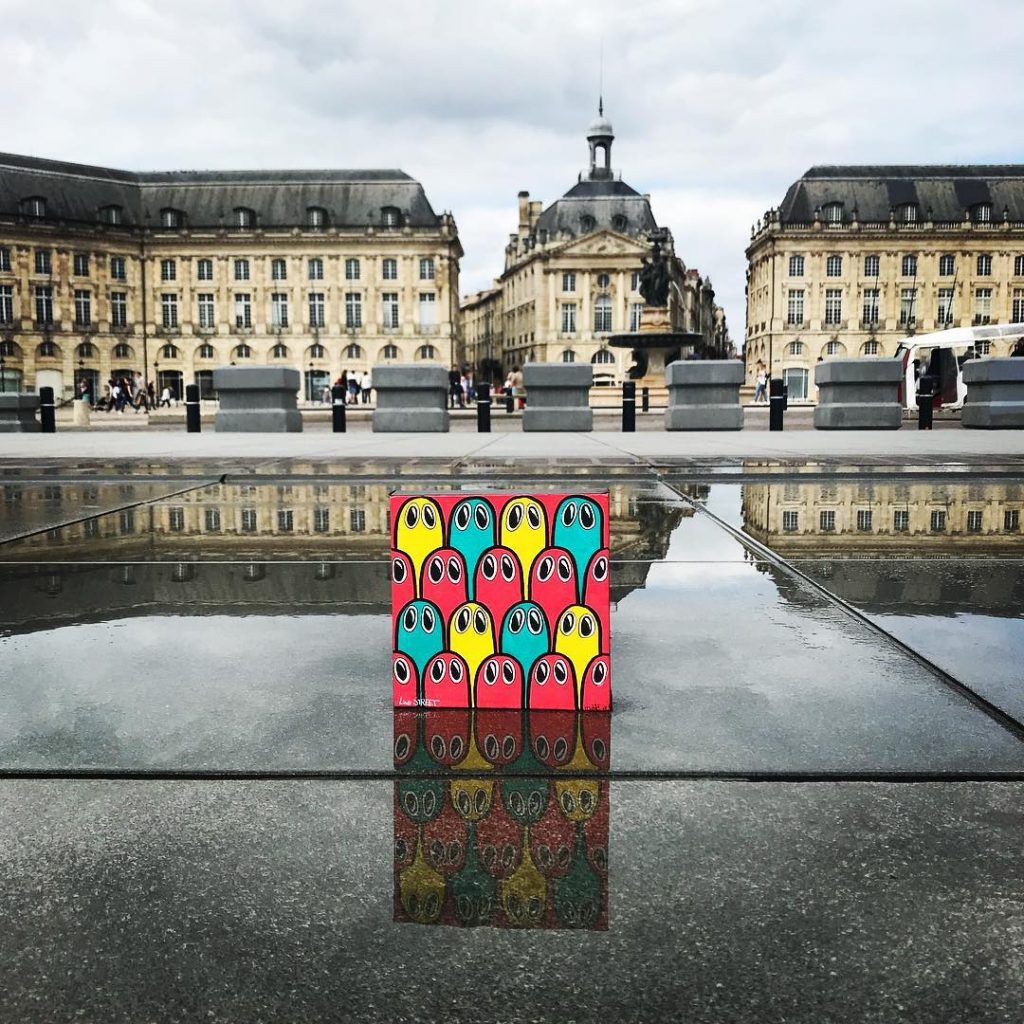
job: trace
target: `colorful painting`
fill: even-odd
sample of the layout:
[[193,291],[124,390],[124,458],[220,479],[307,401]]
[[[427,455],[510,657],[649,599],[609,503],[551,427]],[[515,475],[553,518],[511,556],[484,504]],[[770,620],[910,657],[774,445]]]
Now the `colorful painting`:
[[453,709],[431,710],[406,709],[394,712],[394,762],[399,778],[394,784],[394,918],[395,922],[470,927],[606,930],[608,925],[609,781],[596,775],[608,772],[610,755],[610,715],[595,713]]
[[579,711],[611,709],[610,650],[610,579],[608,493],[578,494],[480,494],[392,495],[391,504],[393,659],[393,702],[396,707],[411,706]]

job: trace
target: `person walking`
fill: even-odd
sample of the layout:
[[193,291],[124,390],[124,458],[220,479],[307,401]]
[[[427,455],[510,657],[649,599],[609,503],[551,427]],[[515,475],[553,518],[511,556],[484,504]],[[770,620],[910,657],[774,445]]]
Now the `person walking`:
[[351,375],[347,377],[347,383],[349,391],[349,396],[348,398],[349,404],[357,404],[360,390],[360,375],[359,371],[353,371]]
[[167,406],[169,409],[171,405],[171,392],[169,387],[165,386],[162,390],[159,405],[161,407]]
[[371,397],[372,377],[371,372],[368,370],[362,374],[361,382],[362,404],[366,405],[370,404]]
[[523,373],[519,366],[515,364],[511,376],[512,384],[514,393],[517,399],[517,407],[521,410],[525,408],[526,404],[526,394]]
[[768,380],[765,366],[762,362],[758,361],[756,369],[756,384],[754,398],[754,404],[758,404],[760,400],[767,405],[767,382]]
[[463,408],[461,380],[461,375],[457,367],[453,365],[450,370],[448,375],[449,385],[449,398],[448,405],[449,409],[454,409],[457,403],[459,408]]

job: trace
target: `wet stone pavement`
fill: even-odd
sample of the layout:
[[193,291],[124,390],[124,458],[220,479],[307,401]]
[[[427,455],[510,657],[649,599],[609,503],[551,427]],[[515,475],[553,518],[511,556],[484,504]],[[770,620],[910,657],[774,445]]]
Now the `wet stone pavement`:
[[[1024,970],[1024,532],[1024,466],[749,461],[627,464],[611,459],[584,463],[388,460],[6,461],[0,474],[0,1021],[196,1021],[1018,1021]],[[495,487],[610,491],[614,711],[610,714],[391,711],[388,493]]]

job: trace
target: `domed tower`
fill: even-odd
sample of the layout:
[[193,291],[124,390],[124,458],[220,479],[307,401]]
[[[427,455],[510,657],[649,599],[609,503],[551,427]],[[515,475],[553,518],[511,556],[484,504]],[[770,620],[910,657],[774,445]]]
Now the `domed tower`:
[[[611,122],[603,115],[603,97],[599,102],[598,117],[592,121],[588,128],[587,136],[590,152],[589,180],[599,180],[612,178],[611,160],[610,156],[614,134]],[[598,165],[598,150],[603,158],[603,166]]]

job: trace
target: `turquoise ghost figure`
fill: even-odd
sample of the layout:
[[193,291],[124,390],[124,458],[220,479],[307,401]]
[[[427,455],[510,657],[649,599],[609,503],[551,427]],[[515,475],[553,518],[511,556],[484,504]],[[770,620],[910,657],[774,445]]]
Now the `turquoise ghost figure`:
[[528,676],[535,660],[550,651],[550,645],[546,618],[540,606],[531,600],[512,605],[506,614],[501,629],[499,652],[517,658],[522,667],[524,678]]
[[483,498],[471,497],[458,502],[452,510],[449,522],[448,546],[458,551],[465,561],[469,602],[476,599],[475,588],[476,566],[483,552],[496,545],[496,519],[493,506]]
[[601,507],[591,499],[578,496],[572,496],[564,499],[559,505],[554,520],[552,545],[569,551],[576,567],[577,599],[582,602],[586,571],[592,556],[603,547],[604,528]]
[[444,650],[445,624],[436,605],[426,600],[413,600],[404,606],[399,614],[395,631],[395,650],[404,654],[416,664],[418,679],[422,682],[425,670],[429,660]]

